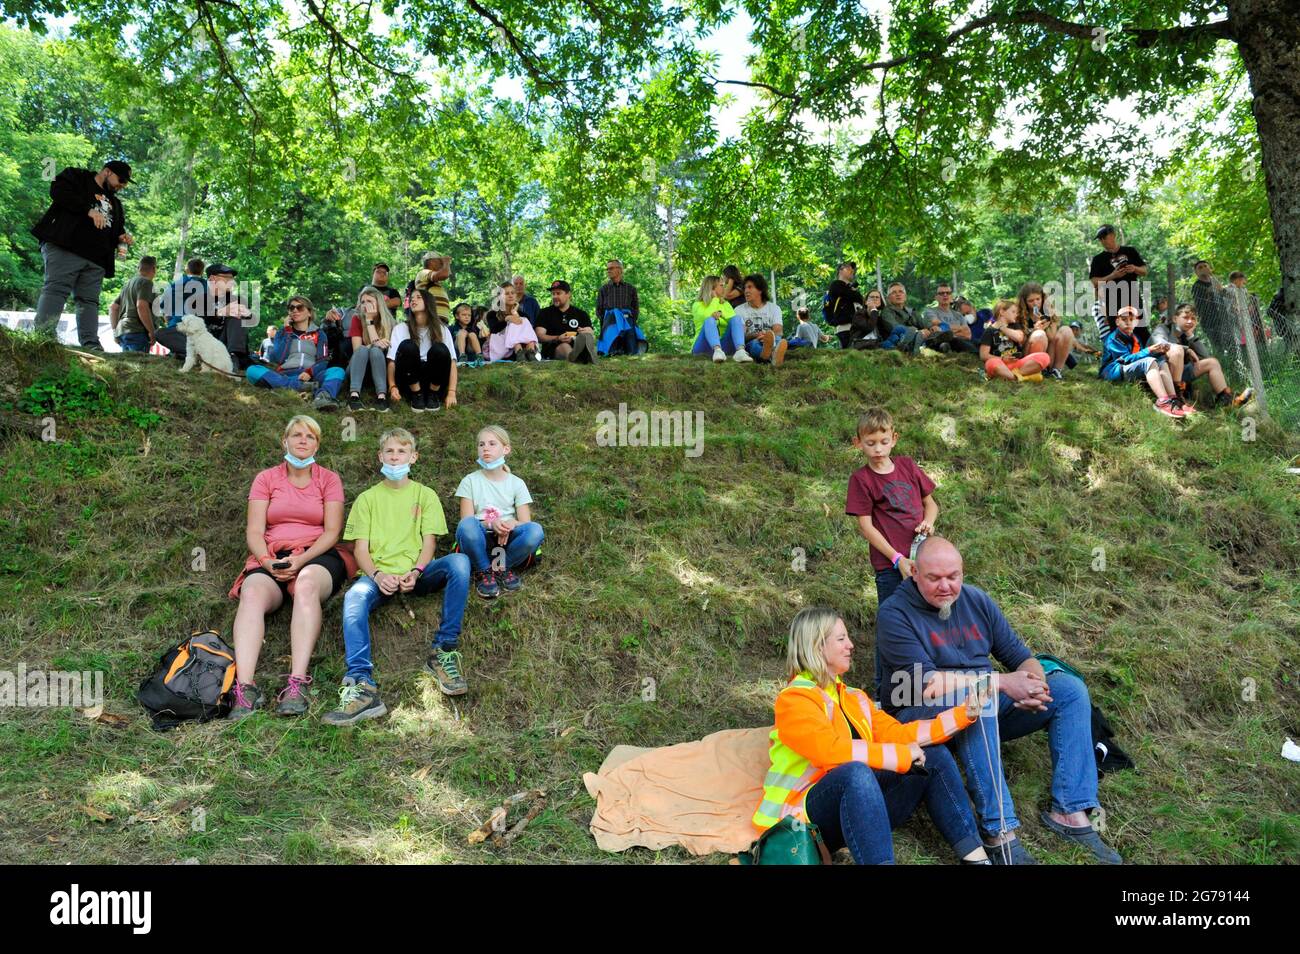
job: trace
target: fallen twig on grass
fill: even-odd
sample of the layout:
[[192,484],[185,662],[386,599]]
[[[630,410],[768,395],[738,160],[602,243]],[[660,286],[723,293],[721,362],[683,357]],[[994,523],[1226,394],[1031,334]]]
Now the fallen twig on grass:
[[[474,845],[483,843],[489,836],[493,836],[493,844],[498,847],[506,847],[543,808],[546,794],[544,790],[537,789],[521,792],[510,796],[494,809],[487,820],[477,829],[467,836],[468,843]],[[530,798],[535,802],[525,817],[507,832],[507,819],[511,807]]]

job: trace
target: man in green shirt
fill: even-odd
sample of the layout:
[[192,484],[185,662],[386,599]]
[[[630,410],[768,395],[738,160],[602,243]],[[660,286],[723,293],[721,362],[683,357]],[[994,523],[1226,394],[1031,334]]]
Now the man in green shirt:
[[147,352],[155,344],[154,301],[154,282],[157,264],[156,258],[152,256],[143,256],[140,261],[137,274],[127,281],[120,294],[110,307],[110,322],[122,351]]
[[341,726],[384,715],[388,711],[379,695],[373,672],[369,615],[374,608],[401,592],[421,596],[444,588],[441,620],[425,668],[436,677],[439,689],[446,695],[459,695],[469,691],[460,670],[460,653],[456,649],[469,590],[470,562],[464,553],[452,553],[434,560],[435,536],[448,532],[443,509],[436,492],[408,477],[410,466],[418,460],[415,438],[406,429],[393,428],[381,435],[378,459],[385,479],[358,495],[346,522],[343,539],[355,541],[354,552],[361,575],[344,596],[343,621],[347,672],[340,691],[340,706],[322,718],[326,724]]

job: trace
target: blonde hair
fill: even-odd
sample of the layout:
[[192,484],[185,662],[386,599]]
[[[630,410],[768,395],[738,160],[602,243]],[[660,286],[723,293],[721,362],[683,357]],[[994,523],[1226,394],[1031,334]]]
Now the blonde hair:
[[699,301],[706,304],[712,300],[715,296],[715,286],[720,280],[718,276],[714,275],[709,275],[704,278],[699,293]]
[[834,611],[822,605],[801,609],[795,616],[790,626],[787,648],[787,678],[792,678],[802,672],[808,671],[818,685],[824,687],[830,685],[834,680],[827,667],[824,654],[824,647],[832,629],[841,616]]
[[1018,301],[1004,298],[995,302],[992,309],[993,313],[993,319],[996,323],[1001,314],[1013,307],[1017,307],[1017,322],[1023,322],[1024,316],[1019,313]]
[[886,409],[879,407],[871,407],[860,416],[857,423],[856,434],[860,436],[881,431],[892,433],[894,429],[894,423],[891,415]]
[[381,453],[389,440],[395,440],[400,444],[410,446],[412,451],[417,451],[417,442],[415,436],[405,428],[399,427],[394,427],[388,429],[381,434],[379,441],[379,449]]
[[[377,340],[390,338],[396,321],[383,296],[375,286],[367,285],[358,295],[356,309],[362,330],[363,344],[369,344]],[[376,317],[382,328],[377,332],[371,320],[367,317],[362,303],[367,297],[375,299],[377,306]]]
[[[477,441],[484,433],[488,433],[494,436],[503,446],[511,446],[511,438],[503,426],[493,424],[482,427],[476,434],[476,451],[477,449]],[[509,473],[510,469],[508,464],[503,464],[502,469]]]
[[322,436],[322,431],[318,422],[310,416],[303,414],[298,414],[290,418],[282,433],[282,443],[289,438],[294,428],[299,425],[304,425],[313,435],[319,444]]

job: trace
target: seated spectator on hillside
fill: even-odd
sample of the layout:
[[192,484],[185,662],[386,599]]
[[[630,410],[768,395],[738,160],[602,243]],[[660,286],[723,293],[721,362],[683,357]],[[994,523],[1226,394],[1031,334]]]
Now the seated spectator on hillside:
[[1172,418],[1183,418],[1187,412],[1177,393],[1167,363],[1166,356],[1171,347],[1168,341],[1152,344],[1146,348],[1141,348],[1133,332],[1138,316],[1138,310],[1132,306],[1123,306],[1116,317],[1116,328],[1105,339],[1099,376],[1113,383],[1145,381],[1157,399],[1153,406],[1157,412]]
[[196,315],[202,317],[205,313],[209,287],[204,277],[205,264],[202,259],[195,258],[187,261],[185,274],[165,287],[158,304],[167,319],[165,327],[156,329],[155,336],[156,340],[175,354],[177,346],[181,352],[177,357],[184,358],[185,335],[174,329],[185,315]]
[[[744,349],[744,320],[734,320],[734,309],[725,299],[728,284],[717,275],[709,275],[703,280],[697,299],[692,306],[692,318],[699,331],[692,350],[693,355],[710,355],[715,363],[725,362],[729,353],[737,361],[751,360]],[[725,322],[726,347],[724,347],[722,330]]]
[[534,326],[538,324],[540,309],[538,300],[526,292],[526,281],[523,275],[515,274],[512,279],[519,311],[530,324]]
[[736,265],[726,265],[723,270],[721,277],[725,284],[724,291],[722,298],[735,309],[745,302],[743,289],[744,277]]
[[452,328],[454,344],[458,363],[479,366],[483,363],[483,349],[474,319],[474,308],[467,302],[458,302],[453,309],[454,321]]
[[1042,381],[1042,372],[1050,365],[1050,357],[1044,352],[1027,353],[1030,331],[1020,317],[1017,303],[1004,298],[994,305],[991,322],[986,324],[980,343],[979,358],[984,365],[987,378],[991,380],[995,378],[1014,381]]
[[850,332],[855,313],[855,306],[863,306],[864,300],[857,287],[856,278],[856,262],[848,261],[841,264],[837,270],[837,276],[828,289],[823,307],[823,316],[839,340],[841,348],[849,348],[851,340]]
[[1153,324],[1159,323],[1166,320],[1170,317],[1168,313],[1168,300],[1167,296],[1161,296],[1156,298],[1154,307],[1151,316],[1151,320]]
[[786,684],[776,699],[769,762],[762,799],[752,819],[756,828],[764,832],[789,817],[816,825],[830,851],[847,846],[856,864],[891,864],[894,860],[891,830],[905,822],[923,799],[931,819],[957,857],[970,864],[989,864],[953,756],[941,743],[975,723],[986,700],[973,691],[968,701],[920,722],[900,723],[881,710],[863,691],[846,686],[840,678],[851,666],[853,645],[842,619],[828,608],[810,607],[799,611],[791,624],[786,651]]
[[405,322],[394,324],[388,351],[388,371],[389,399],[394,405],[404,399],[408,401],[411,410],[418,413],[455,407],[457,403],[458,368],[453,356],[455,347],[450,328],[437,319],[431,293],[423,290],[412,290],[408,299]]
[[746,277],[744,283],[745,303],[735,310],[735,318],[743,321],[745,326],[745,350],[757,361],[770,363],[775,367],[781,367],[789,344],[784,340],[781,310],[770,298],[767,280],[760,274],[753,274]]
[[542,360],[538,347],[538,339],[534,328],[518,310],[515,287],[512,283],[506,282],[499,285],[492,310],[488,312],[487,322],[491,335],[489,340],[488,357],[490,361],[513,360],[519,361]]
[[153,256],[143,256],[139,262],[137,274],[127,281],[119,295],[110,306],[110,324],[123,352],[148,352],[155,342],[154,295],[154,281],[157,263]]
[[918,330],[905,325],[894,325],[885,317],[882,299],[878,290],[870,289],[863,305],[855,307],[855,313],[850,325],[848,347],[853,350],[896,349],[907,354],[915,354],[923,344]]
[[920,545],[912,574],[879,609],[876,634],[886,675],[884,708],[902,722],[936,717],[976,687],[996,659],[1008,672],[994,674],[995,702],[982,710],[978,723],[955,737],[949,747],[964,772],[978,823],[994,863],[1029,864],[1036,863],[1014,835],[1020,825],[1002,767],[998,740],[1009,741],[1045,729],[1052,763],[1051,808],[1039,815],[1044,826],[1067,841],[1090,851],[1102,863],[1121,864],[1120,855],[1104,844],[1092,826],[1088,811],[1099,806],[1097,769],[1092,736],[1092,708],[1087,688],[1081,679],[1057,668],[1049,674],[1016,633],[997,605],[983,590],[964,584],[962,555],[947,539],[932,536]]
[[598,290],[595,315],[601,321],[601,338],[616,332],[618,336],[617,342],[608,349],[610,354],[621,353],[629,355],[641,354],[640,342],[644,339],[644,335],[638,333],[639,309],[639,299],[636,287],[624,281],[624,267],[619,259],[610,259],[606,268],[608,279]]
[[590,317],[582,310],[571,304],[571,288],[568,282],[556,279],[549,288],[552,304],[540,311],[534,328],[541,346],[543,358],[565,360],[574,363],[594,363],[596,359],[596,343],[594,330]]
[[[248,323],[252,317],[251,309],[239,296],[235,285],[236,269],[223,264],[215,263],[207,267],[207,298],[203,317],[210,333],[224,344],[231,355],[234,367],[241,370],[249,366],[247,337]],[[181,354],[185,351],[182,341]]]
[[938,322],[933,325],[907,305],[907,291],[903,282],[894,282],[888,287],[886,304],[882,309],[882,314],[893,327],[901,325],[915,329],[919,334],[922,346],[928,343],[938,332]]
[[1062,326],[1054,307],[1039,283],[1029,282],[1021,287],[1017,300],[1018,312],[1029,328],[1030,334],[1028,352],[1046,352],[1051,363],[1044,371],[1046,377],[1056,380],[1063,379],[1062,369],[1067,366],[1071,367],[1071,353],[1075,340],[1074,331],[1067,326]]
[[353,411],[362,410],[361,392],[368,371],[375,392],[377,408],[382,411],[388,410],[388,389],[387,356],[396,322],[379,290],[369,286],[360,293],[348,332],[352,347],[352,354],[348,368],[350,382],[348,408]]
[[372,272],[372,277],[369,285],[362,287],[373,287],[381,293],[387,306],[392,313],[396,314],[402,306],[402,297],[400,291],[389,285],[390,269],[388,263],[380,262],[374,265]]
[[965,338],[974,344],[973,351],[978,351],[978,343],[982,336],[985,323],[990,320],[992,314],[990,309],[978,309],[967,299],[962,297],[955,300],[954,306],[961,315],[965,328],[965,332],[954,332],[954,334]]
[[1076,364],[1081,360],[1100,357],[1101,352],[1083,340],[1083,325],[1077,320],[1069,323],[1069,327],[1074,334],[1074,340],[1072,354]]
[[266,365],[254,364],[246,369],[247,379],[256,386],[290,389],[314,394],[313,406],[320,410],[334,410],[337,406],[337,397],[346,376],[344,369],[329,366],[328,338],[314,322],[315,315],[312,303],[304,296],[292,296],[287,303],[287,315],[285,327],[277,336]]
[[831,339],[830,335],[824,333],[811,316],[808,307],[797,308],[795,316],[796,326],[795,335],[788,340],[790,348],[803,347],[811,347],[815,349],[821,344],[828,343]]
[[277,326],[273,324],[267,327],[265,338],[259,346],[257,355],[259,360],[265,362],[268,358],[271,350],[274,346],[276,334],[278,330]]
[[1218,358],[1211,356],[1208,344],[1197,332],[1198,315],[1191,304],[1184,303],[1176,307],[1172,321],[1160,323],[1153,329],[1150,340],[1152,345],[1169,344],[1167,355],[1170,376],[1175,384],[1179,398],[1187,409],[1191,409],[1191,389],[1196,379],[1208,375],[1216,407],[1238,406],[1252,396],[1249,388],[1238,400],[1228,386]]
[[944,352],[973,353],[977,351],[977,347],[972,341],[968,327],[962,315],[953,302],[953,290],[947,282],[941,282],[937,287],[935,304],[925,309],[922,317],[933,331],[929,345],[937,350]]
[[247,562],[228,595],[239,602],[232,630],[237,670],[229,719],[239,720],[265,707],[265,695],[255,679],[267,618],[287,601],[293,601],[290,625],[291,671],[275,714],[295,717],[307,712],[312,650],[320,634],[324,605],[358,569],[350,548],[337,546],[343,525],[344,488],[339,475],[314,462],[321,445],[321,427],[312,417],[298,414],[289,420],[280,440],[284,461],[257,474],[249,491],[246,526]]

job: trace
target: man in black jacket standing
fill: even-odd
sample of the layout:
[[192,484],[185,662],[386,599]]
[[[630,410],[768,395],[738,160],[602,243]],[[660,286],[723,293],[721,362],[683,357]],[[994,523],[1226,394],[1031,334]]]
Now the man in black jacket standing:
[[851,326],[855,316],[855,306],[861,306],[864,300],[856,285],[856,262],[846,261],[837,268],[837,276],[828,289],[823,310],[823,317],[835,332],[842,348],[849,349],[851,341]]
[[60,171],[50,186],[52,204],[31,231],[40,242],[45,265],[43,288],[36,308],[35,331],[53,334],[70,293],[75,298],[79,345],[86,349],[103,350],[98,337],[100,293],[103,279],[114,275],[115,254],[124,259],[127,248],[134,240],[126,226],[123,207],[116,194],[131,180],[131,166],[119,161],[109,161],[98,172],[70,167]]

